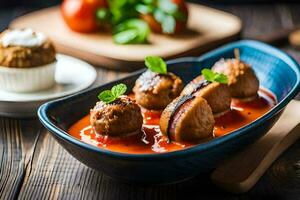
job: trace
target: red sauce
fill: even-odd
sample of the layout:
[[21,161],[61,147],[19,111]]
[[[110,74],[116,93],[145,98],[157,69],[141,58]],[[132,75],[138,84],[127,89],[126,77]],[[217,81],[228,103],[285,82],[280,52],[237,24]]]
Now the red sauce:
[[[114,138],[97,134],[94,131],[90,125],[89,118],[89,114],[71,126],[69,130],[68,129],[69,134],[80,140],[95,146],[117,152],[135,154],[159,153],[175,151],[196,145],[191,143],[181,142],[180,143],[174,142],[167,143],[167,138],[162,135],[159,128],[159,121],[161,112],[142,109],[144,124],[140,134],[122,138]],[[225,135],[246,125],[259,118],[271,109],[276,104],[276,100],[272,94],[266,90],[260,89],[258,98],[249,102],[242,102],[237,100],[233,100],[231,106],[231,111],[216,119],[214,131],[214,136],[219,137]]]

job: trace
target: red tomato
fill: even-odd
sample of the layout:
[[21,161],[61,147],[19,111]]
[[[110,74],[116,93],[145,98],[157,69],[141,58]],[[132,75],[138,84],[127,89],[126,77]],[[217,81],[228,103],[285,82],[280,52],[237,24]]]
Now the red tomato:
[[99,24],[97,23],[96,16],[96,10],[99,8],[103,7],[107,7],[107,3],[106,0],[64,0],[61,6],[61,12],[64,19],[67,25],[73,30],[77,32],[84,32],[86,33],[95,31],[99,28]]
[[[185,21],[181,21],[177,20],[176,22],[175,33],[178,33],[182,31],[186,28],[187,24],[188,15],[188,11],[187,6],[185,0],[172,0],[174,3],[178,5],[180,11],[187,16],[186,20]],[[145,20],[149,25],[152,31],[158,33],[162,33],[162,28],[160,23],[156,21],[153,15],[143,15],[141,16],[143,20]]]

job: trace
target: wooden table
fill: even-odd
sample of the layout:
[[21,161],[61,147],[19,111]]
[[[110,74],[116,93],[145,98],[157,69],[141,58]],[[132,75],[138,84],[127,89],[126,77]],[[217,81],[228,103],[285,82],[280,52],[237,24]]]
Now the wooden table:
[[[99,172],[93,170],[80,163],[71,156],[52,138],[36,119],[16,119],[0,118],[0,199],[123,199],[182,199],[186,197],[197,199],[215,199],[219,198],[232,199],[251,199],[255,198],[276,199],[300,199],[300,140],[295,144],[276,161],[252,190],[245,194],[239,195],[234,195],[223,192],[210,183],[208,174],[200,176],[190,181],[174,185],[158,186],[144,186],[118,182]],[[273,32],[277,32],[283,28],[290,28],[300,25],[300,5],[293,4],[289,5],[283,4],[261,5],[225,5],[217,7],[231,12],[242,18],[245,28],[242,34],[243,38],[255,37],[260,34],[266,35]],[[16,16],[27,11],[29,8],[20,8],[12,10],[0,10],[0,30],[4,28],[7,23]],[[98,69],[99,77],[95,85],[107,82],[125,74],[106,70]],[[300,61],[300,52],[293,50],[289,45],[281,47]]]

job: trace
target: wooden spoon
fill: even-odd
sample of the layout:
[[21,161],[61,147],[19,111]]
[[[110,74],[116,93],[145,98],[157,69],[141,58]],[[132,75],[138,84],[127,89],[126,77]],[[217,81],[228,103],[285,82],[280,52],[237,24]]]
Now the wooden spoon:
[[234,193],[241,193],[246,192],[251,189],[279,155],[283,152],[300,137],[300,101],[293,100],[288,105],[281,117],[271,130],[264,136],[255,143],[251,145],[241,152],[219,165],[212,174],[211,177],[212,182],[224,190]]

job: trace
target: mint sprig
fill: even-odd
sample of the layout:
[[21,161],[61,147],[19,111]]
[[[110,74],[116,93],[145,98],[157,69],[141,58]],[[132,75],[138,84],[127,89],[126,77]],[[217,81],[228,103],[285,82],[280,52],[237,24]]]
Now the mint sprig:
[[167,74],[167,65],[163,59],[161,57],[157,56],[147,56],[145,59],[145,64],[150,71],[161,74]]
[[125,93],[127,89],[127,86],[124,84],[123,83],[113,86],[111,90],[105,90],[101,92],[98,96],[99,100],[103,101],[103,102],[108,104],[114,101],[119,97]]
[[211,69],[203,69],[201,72],[205,79],[209,82],[218,82],[223,84],[227,84],[228,82],[228,78],[225,74],[212,71]]

